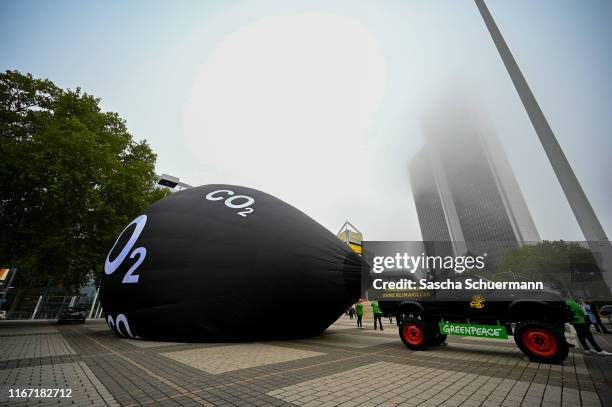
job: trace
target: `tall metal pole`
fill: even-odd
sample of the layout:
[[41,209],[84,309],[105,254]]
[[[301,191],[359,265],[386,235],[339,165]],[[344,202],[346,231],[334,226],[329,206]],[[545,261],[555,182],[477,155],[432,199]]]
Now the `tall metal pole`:
[[87,318],[90,319],[92,318],[92,314],[94,311],[95,306],[96,308],[96,302],[98,298],[99,292],[99,288],[97,288],[93,301],[91,306],[90,311]]
[[37,303],[33,312],[30,318],[31,319],[35,319],[37,313],[40,305],[42,301],[43,297],[43,295],[40,295],[38,299]]
[[504,64],[515,87],[532,124],[557,177],[584,236],[592,252],[600,255],[599,262],[602,269],[604,279],[609,289],[612,288],[612,247],[609,240],[590,203],[542,111],[494,20],[483,0],[474,0]]

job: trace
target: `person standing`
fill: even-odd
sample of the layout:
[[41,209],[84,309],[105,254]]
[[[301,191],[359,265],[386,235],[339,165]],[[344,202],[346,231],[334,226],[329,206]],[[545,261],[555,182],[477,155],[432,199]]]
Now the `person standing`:
[[355,306],[356,315],[357,319],[357,324],[358,328],[363,328],[362,324],[363,310],[363,306],[361,298],[358,303]]
[[382,312],[377,301],[372,301],[371,304],[374,316],[374,327],[375,331],[377,328],[377,320],[381,331],[385,329],[383,329],[382,320]]
[[570,298],[566,299],[566,303],[571,309],[574,315],[573,321],[570,323],[574,326],[579,341],[584,349],[584,353],[592,353],[587,343],[587,339],[590,342],[595,352],[601,355],[612,355],[612,353],[603,350],[596,342],[589,328],[589,324],[587,324],[585,319],[586,317],[580,305]]
[[596,305],[592,302],[586,302],[590,307],[593,313],[595,320],[593,323],[595,326],[600,328],[602,333],[607,334],[612,334],[606,327],[603,323],[600,316]]
[[597,324],[597,322],[592,309],[590,305],[583,300],[585,299],[580,299],[579,302],[581,309],[586,317],[585,322],[589,328],[590,330],[590,324],[594,325],[595,328],[598,333],[602,332],[600,328]]

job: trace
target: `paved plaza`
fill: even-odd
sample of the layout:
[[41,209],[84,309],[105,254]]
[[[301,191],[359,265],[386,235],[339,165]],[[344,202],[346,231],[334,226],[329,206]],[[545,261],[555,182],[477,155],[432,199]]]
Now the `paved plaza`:
[[[515,346],[512,340],[450,337],[447,346],[434,347],[422,352],[409,351],[399,340],[396,325],[387,324],[383,332],[372,330],[371,321],[365,321],[366,329],[357,329],[353,320],[343,317],[319,337],[293,341],[223,344],[156,342],[122,339],[113,334],[101,320],[89,321],[84,325],[58,325],[47,322],[20,322],[4,321],[0,323],[0,405],[162,406],[395,406],[612,406],[612,357],[585,355],[579,347],[573,348],[563,365],[531,364]],[[12,389],[70,389],[71,397],[10,397]],[[596,335],[597,341],[612,351],[611,335]],[[576,341],[568,334],[569,341]]]

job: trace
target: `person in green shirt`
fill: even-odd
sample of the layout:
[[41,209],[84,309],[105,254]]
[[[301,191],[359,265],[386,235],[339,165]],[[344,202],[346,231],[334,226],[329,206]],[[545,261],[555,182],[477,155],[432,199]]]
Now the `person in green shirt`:
[[578,339],[584,350],[584,353],[588,354],[592,352],[587,344],[587,340],[590,342],[595,352],[601,355],[612,355],[612,354],[602,349],[596,342],[589,328],[590,324],[586,322],[585,315],[580,305],[572,298],[567,298],[565,301],[573,313],[573,321],[570,322],[574,326]]
[[377,301],[372,301],[371,304],[374,316],[374,328],[376,331],[377,327],[377,320],[381,331],[385,329],[383,329],[382,320],[382,312],[379,305]]
[[357,318],[357,324],[358,328],[363,328],[362,324],[363,310],[363,306],[361,298],[358,303],[355,305],[355,309]]

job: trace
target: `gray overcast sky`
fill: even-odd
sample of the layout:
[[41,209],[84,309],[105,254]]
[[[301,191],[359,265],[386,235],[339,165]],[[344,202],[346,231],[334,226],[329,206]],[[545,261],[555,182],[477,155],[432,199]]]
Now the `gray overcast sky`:
[[[461,89],[480,107],[504,145],[542,238],[582,240],[580,232],[473,1],[298,1],[263,1],[255,2],[204,1],[154,2],[4,1],[0,3],[0,69],[15,69],[52,80],[62,87],[79,87],[101,98],[104,109],[120,112],[136,139],[147,139],[158,155],[158,172],[170,173],[191,184],[228,183],[251,186],[273,194],[294,205],[334,232],[347,218],[362,230],[368,240],[419,240],[420,234],[406,169],[409,160],[422,144],[422,117],[448,88]],[[612,147],[612,81],[609,76],[612,59],[612,3],[605,1],[487,1],[489,7],[550,122],[608,235],[612,234]]]

